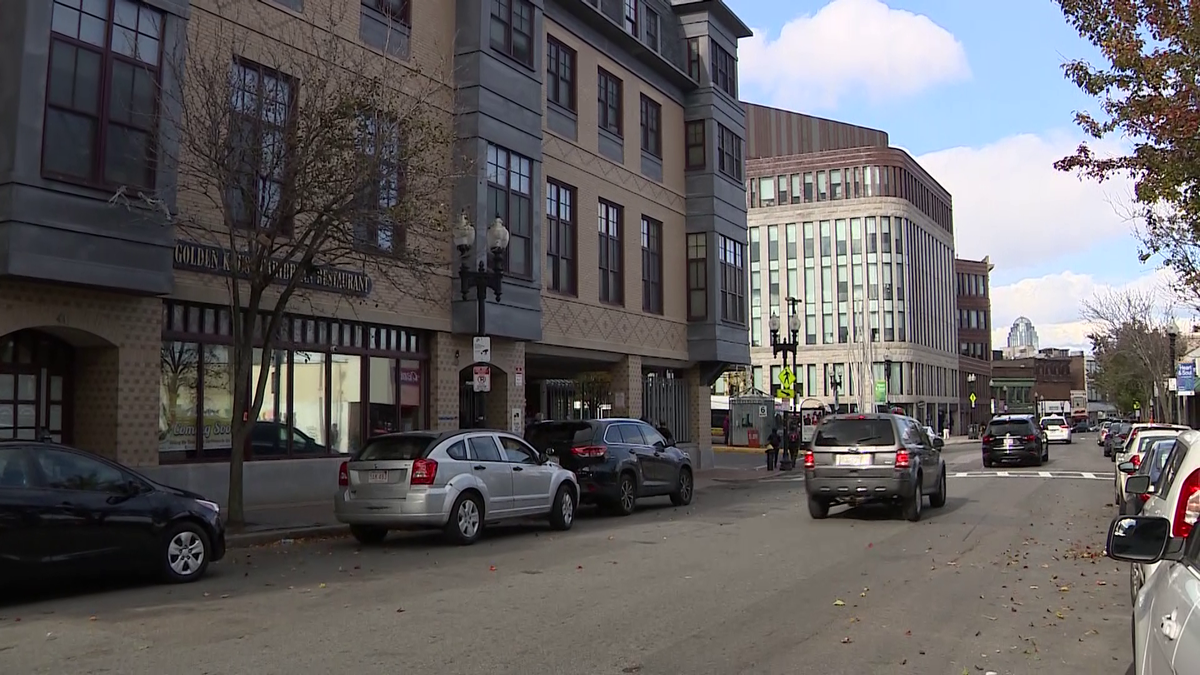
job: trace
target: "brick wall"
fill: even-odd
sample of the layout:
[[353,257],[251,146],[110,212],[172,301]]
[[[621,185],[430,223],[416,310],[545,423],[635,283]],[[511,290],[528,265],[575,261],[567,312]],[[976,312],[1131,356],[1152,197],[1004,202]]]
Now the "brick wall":
[[612,416],[621,417],[640,418],[643,413],[643,385],[642,360],[640,356],[634,355],[628,355],[620,360],[611,370],[611,392],[613,396],[613,403]]
[[30,328],[46,329],[79,349],[74,405],[77,444],[134,466],[158,464],[158,438],[162,302],[156,298],[139,298],[59,286],[5,280],[0,286],[0,335]]

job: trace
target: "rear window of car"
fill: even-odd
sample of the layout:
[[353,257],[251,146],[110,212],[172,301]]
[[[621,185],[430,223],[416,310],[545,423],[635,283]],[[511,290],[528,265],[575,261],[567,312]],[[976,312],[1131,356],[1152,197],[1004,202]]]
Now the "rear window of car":
[[1041,424],[1042,428],[1066,426],[1066,422],[1064,418],[1058,417],[1048,417],[1041,420]]
[[992,436],[997,436],[1016,435],[1021,436],[1033,433],[1033,426],[1031,422],[1024,420],[1004,420],[990,423],[985,433]]
[[819,426],[815,435],[814,445],[825,447],[850,446],[895,446],[896,440],[891,419],[845,419],[843,420],[831,420]]
[[536,449],[541,452],[546,452],[551,449],[556,449],[573,447],[577,444],[590,442],[593,434],[592,427],[589,423],[582,421],[571,421],[567,422],[547,422],[535,424],[528,429],[525,435],[525,440]]
[[356,461],[398,461],[415,460],[425,457],[432,449],[437,436],[430,434],[407,434],[399,436],[385,436],[368,441],[355,458]]
[[1152,483],[1156,483],[1159,479],[1165,467],[1175,443],[1174,439],[1170,440],[1156,440],[1149,452],[1149,458],[1146,463],[1149,464],[1149,474]]

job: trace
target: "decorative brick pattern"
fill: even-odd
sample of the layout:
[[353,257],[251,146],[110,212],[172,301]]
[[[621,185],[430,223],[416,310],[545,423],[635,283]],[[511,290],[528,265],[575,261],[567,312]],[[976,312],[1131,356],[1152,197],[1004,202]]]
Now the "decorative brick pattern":
[[688,386],[689,417],[692,442],[697,446],[698,452],[693,453],[693,458],[698,468],[705,469],[712,468],[714,464],[711,430],[711,391],[707,383],[702,381],[700,370],[696,368],[692,368],[687,371],[686,375]]
[[53,285],[5,280],[0,286],[0,335],[30,328],[45,329],[78,348],[74,407],[76,438],[79,445],[134,466],[157,464],[162,304],[158,298],[141,298]]
[[[435,429],[450,430],[459,427],[460,387],[471,377],[471,373],[463,370],[473,366],[472,337],[441,332],[434,335],[431,364],[432,373],[431,400],[434,406],[432,423]],[[485,394],[485,414],[488,427],[510,429],[512,425],[512,410],[522,410],[522,421],[526,407],[524,386],[516,387],[514,374],[518,367],[523,369],[525,365],[525,343],[492,338],[491,391]]]
[[639,418],[643,415],[643,388],[642,357],[635,355],[628,355],[620,360],[611,370],[611,391],[614,401],[612,412],[613,416]]

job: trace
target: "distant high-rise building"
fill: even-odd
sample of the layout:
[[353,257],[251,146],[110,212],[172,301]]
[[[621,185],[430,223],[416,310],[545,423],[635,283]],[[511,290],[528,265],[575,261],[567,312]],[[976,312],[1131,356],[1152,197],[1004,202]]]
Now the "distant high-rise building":
[[1028,347],[1035,351],[1039,349],[1039,342],[1037,332],[1033,324],[1027,317],[1021,316],[1015,320],[1009,332],[1006,345],[1010,348]]

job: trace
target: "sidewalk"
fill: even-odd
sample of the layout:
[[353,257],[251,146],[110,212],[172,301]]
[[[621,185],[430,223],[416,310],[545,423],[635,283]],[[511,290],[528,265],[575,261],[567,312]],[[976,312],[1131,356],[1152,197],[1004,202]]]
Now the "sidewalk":
[[[231,530],[227,535],[227,545],[231,548],[242,548],[300,538],[311,538],[331,536],[343,536],[348,534],[348,526],[338,523],[334,515],[331,501],[279,505],[246,508],[247,524],[236,531]],[[744,469],[718,468],[696,472],[696,490],[702,490],[720,484],[754,482],[770,476],[767,472]]]

